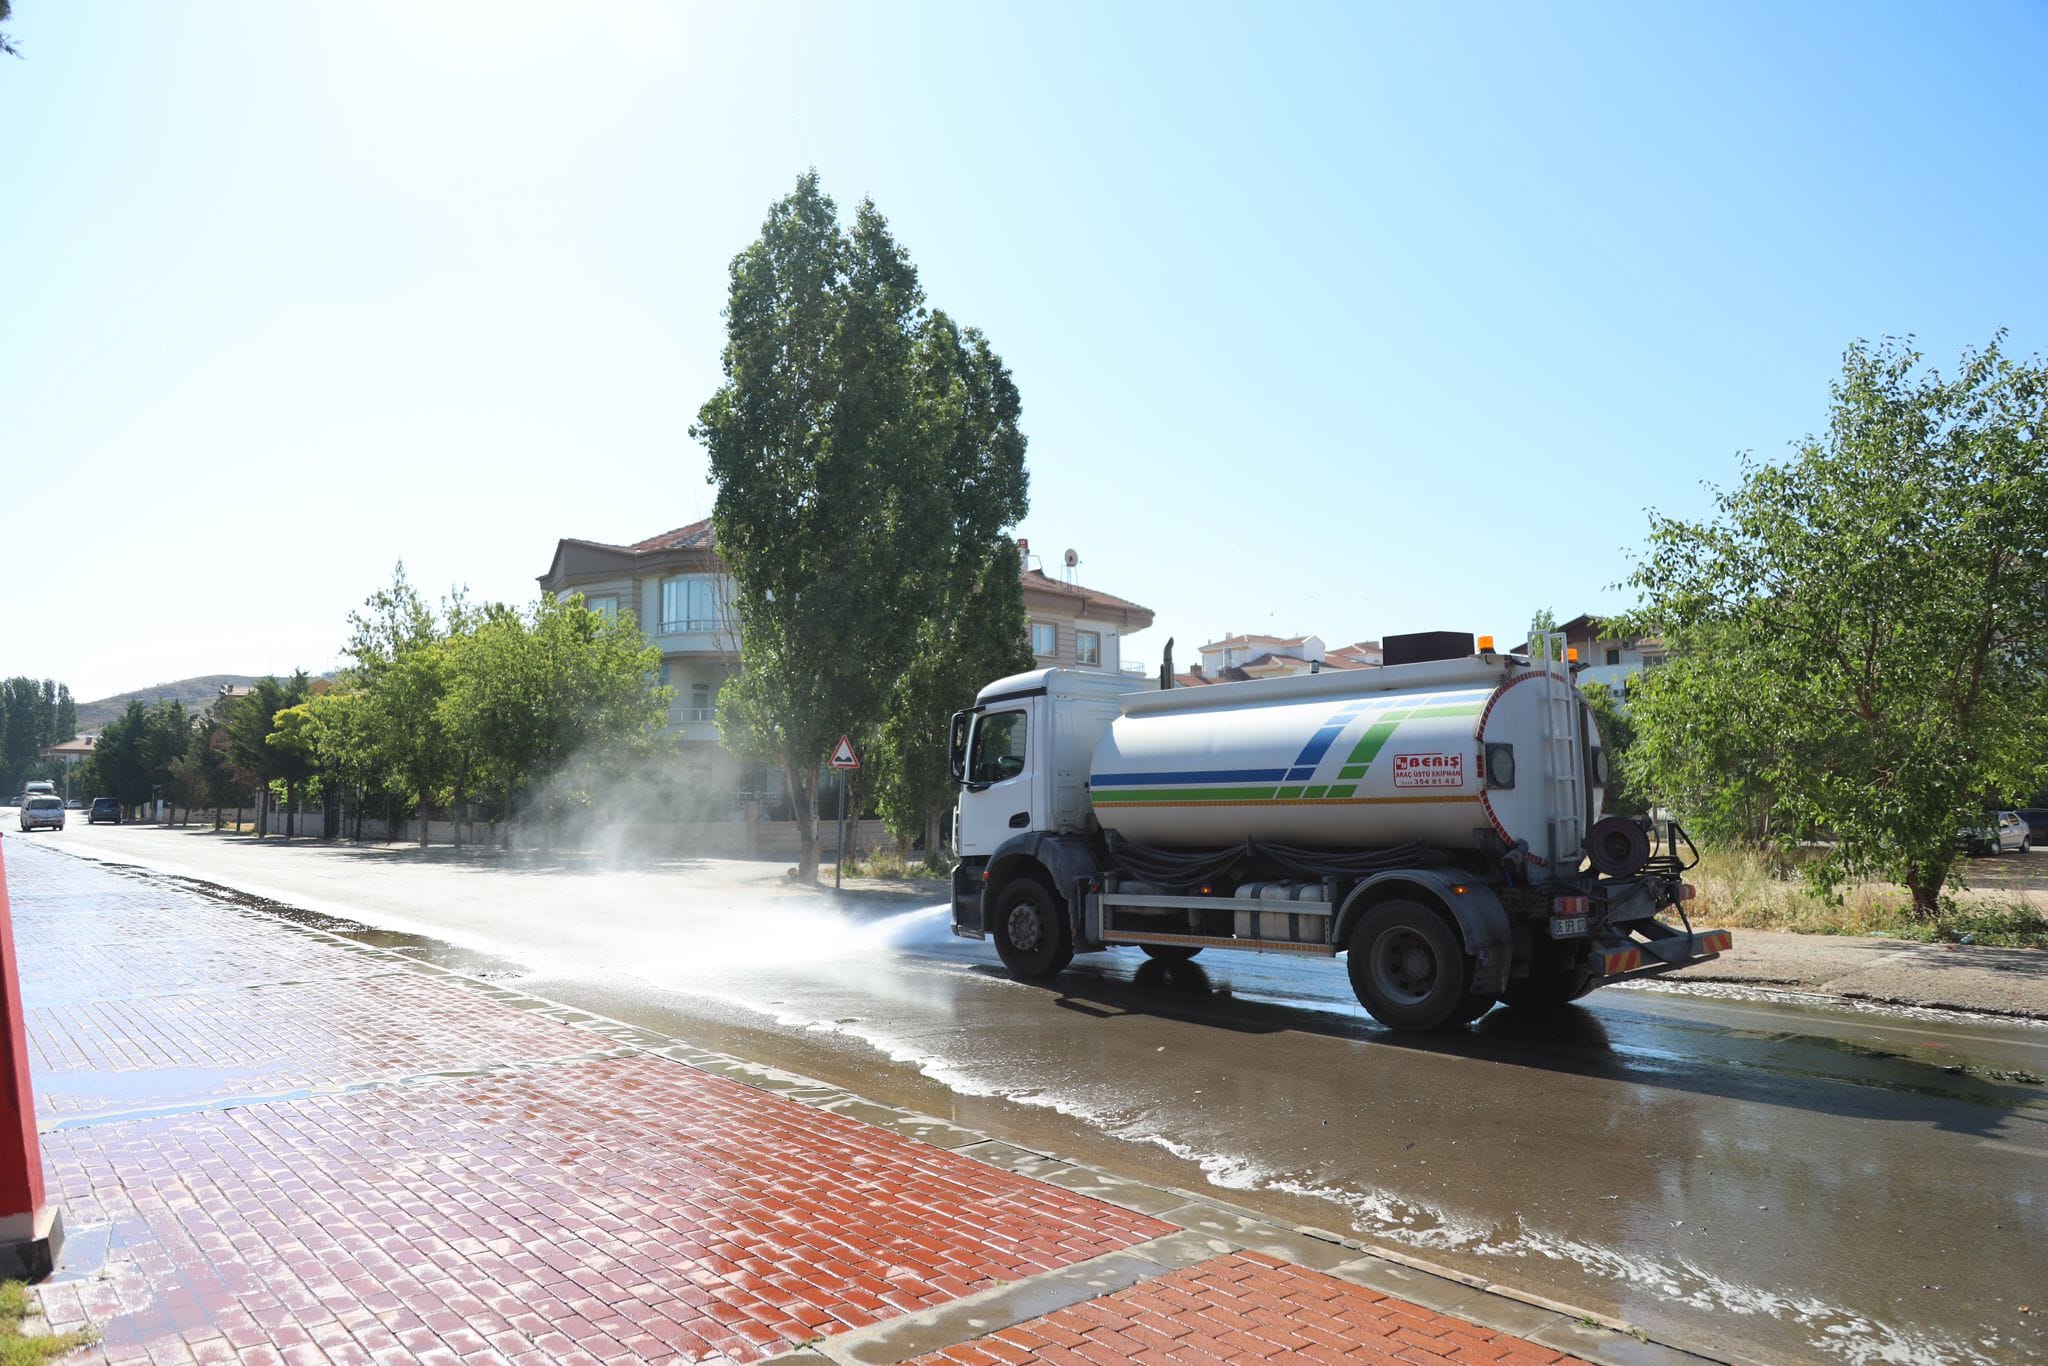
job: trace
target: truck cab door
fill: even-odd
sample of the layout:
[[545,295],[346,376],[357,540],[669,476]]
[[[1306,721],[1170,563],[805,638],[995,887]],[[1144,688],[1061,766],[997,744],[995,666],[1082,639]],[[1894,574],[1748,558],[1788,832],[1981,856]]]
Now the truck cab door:
[[1019,704],[992,709],[976,716],[969,741],[959,805],[961,857],[988,856],[1006,839],[1038,825],[1034,799],[1038,789],[1036,780],[1042,744],[1036,698]]

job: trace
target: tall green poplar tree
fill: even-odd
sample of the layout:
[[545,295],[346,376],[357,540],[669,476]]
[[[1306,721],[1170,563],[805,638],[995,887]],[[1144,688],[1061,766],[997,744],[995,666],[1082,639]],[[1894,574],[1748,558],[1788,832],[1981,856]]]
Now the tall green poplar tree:
[[1719,494],[1717,516],[1703,523],[1658,518],[1631,580],[1646,598],[1636,628],[1664,634],[1672,661],[1641,676],[1629,699],[1638,738],[1630,760],[1657,796],[1782,843],[1824,840],[1829,851],[1816,872],[1825,884],[1865,874],[1903,883],[1919,916],[1935,915],[1955,857],[1956,829],[1971,813],[2040,788],[2048,768],[2048,454],[2048,367],[2005,357],[1999,340],[1965,357],[1953,379],[1921,368],[1919,354],[1897,341],[1852,346],[1836,383],[1827,434],[1802,442],[1785,465],[1749,465],[1738,488]]
[[693,432],[709,454],[717,546],[733,572],[742,668],[720,694],[720,737],[737,753],[779,764],[792,799],[801,841],[799,875],[814,878],[819,860],[815,810],[821,763],[838,735],[875,726],[916,646],[918,628],[941,603],[952,558],[949,476],[942,429],[920,393],[916,353],[927,319],[915,269],[871,201],[862,201],[848,231],[812,171],[771,208],[760,236],[731,263],[723,384],[703,406]]
[[920,627],[912,659],[893,690],[882,730],[876,789],[883,818],[901,841],[922,836],[927,862],[940,861],[942,821],[955,796],[946,756],[948,718],[990,680],[1031,667],[1018,549],[1006,530],[1022,519],[1028,505],[1020,395],[1007,368],[977,329],[960,330],[942,311],[933,313],[920,341],[917,360],[920,397],[944,456],[950,504],[946,534],[950,552],[939,598]]

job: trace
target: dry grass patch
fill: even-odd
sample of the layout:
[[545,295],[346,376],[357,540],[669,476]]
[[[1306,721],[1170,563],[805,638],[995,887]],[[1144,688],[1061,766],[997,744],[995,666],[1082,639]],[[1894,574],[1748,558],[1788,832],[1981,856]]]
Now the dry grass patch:
[[1929,922],[1912,917],[1910,895],[1899,885],[1872,881],[1850,885],[1833,901],[1815,889],[1802,874],[1803,856],[1745,846],[1704,850],[1699,864],[1686,876],[1699,888],[1699,899],[1690,910],[1696,923],[1724,928],[1745,928],[1802,933],[1896,937],[1930,942],[1946,940],[2020,947],[2048,948],[2048,917],[2043,916],[2037,892],[1967,888],[1944,894],[1941,915]]
[[23,1283],[16,1281],[0,1282],[0,1366],[24,1366],[45,1361],[90,1345],[97,1340],[97,1335],[89,1330],[58,1334],[23,1334],[23,1322],[30,1317],[40,1317],[40,1311]]

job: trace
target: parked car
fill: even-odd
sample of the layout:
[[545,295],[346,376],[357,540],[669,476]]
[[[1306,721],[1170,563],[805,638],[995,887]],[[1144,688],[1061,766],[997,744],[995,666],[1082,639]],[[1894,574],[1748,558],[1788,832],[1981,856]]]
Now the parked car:
[[20,829],[26,832],[39,828],[64,829],[65,815],[62,800],[56,796],[39,794],[25,797],[19,815]]
[[2029,852],[2031,848],[2031,834],[2028,823],[2015,811],[1986,812],[1980,823],[1959,831],[1958,839],[1972,854],[1998,854],[2008,852]]
[[75,797],[66,800],[65,804],[66,810],[78,810],[83,809],[83,800]]
[[119,805],[114,798],[102,796],[93,799],[88,815],[88,824],[104,823],[121,823],[121,813]]
[[2018,814],[2029,825],[2031,842],[2048,847],[2048,808],[2022,808]]

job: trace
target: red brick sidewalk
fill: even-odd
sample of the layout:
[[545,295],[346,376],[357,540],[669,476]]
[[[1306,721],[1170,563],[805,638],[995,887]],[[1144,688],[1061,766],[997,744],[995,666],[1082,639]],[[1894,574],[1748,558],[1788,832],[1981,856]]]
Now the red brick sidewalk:
[[[97,1326],[105,1360],[472,1362],[752,1360],[803,1346],[1179,1233],[1176,1225],[730,1080],[551,1018],[398,957],[10,841],[7,853],[47,1165],[71,1236],[57,1277],[39,1292],[52,1329]],[[1241,1254],[1206,1261],[951,1349],[934,1360],[1309,1358],[1555,1361],[1558,1355],[1267,1257]]]

